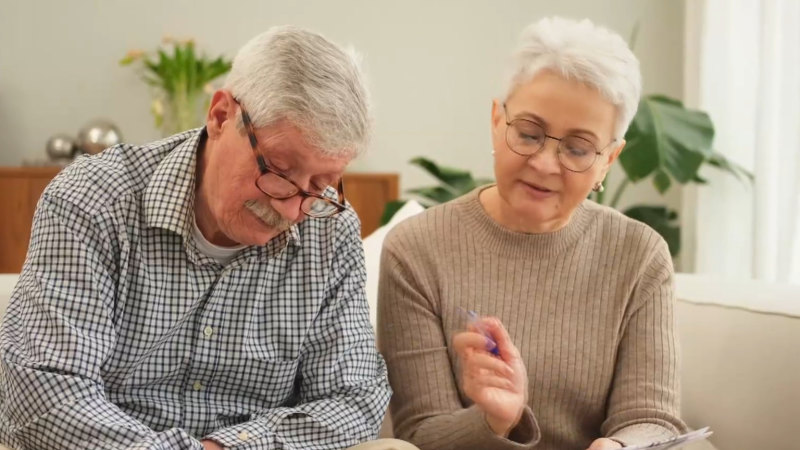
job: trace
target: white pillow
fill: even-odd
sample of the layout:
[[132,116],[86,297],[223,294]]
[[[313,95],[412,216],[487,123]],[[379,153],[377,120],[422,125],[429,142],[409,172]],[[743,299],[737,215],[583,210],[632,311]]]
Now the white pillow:
[[401,207],[387,224],[379,228],[371,234],[363,239],[367,277],[366,282],[366,295],[370,310],[370,320],[374,329],[376,329],[377,321],[377,302],[380,256],[384,239],[390,230],[396,225],[404,220],[426,210],[421,204],[414,200],[410,200]]

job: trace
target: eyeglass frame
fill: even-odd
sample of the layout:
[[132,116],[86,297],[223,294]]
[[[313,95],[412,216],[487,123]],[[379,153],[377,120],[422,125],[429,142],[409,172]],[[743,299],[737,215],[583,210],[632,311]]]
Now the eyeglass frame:
[[[541,152],[545,146],[547,138],[558,141],[556,149],[558,162],[561,166],[574,173],[582,173],[588,171],[596,162],[599,156],[611,145],[618,141],[617,137],[613,139],[607,144],[598,150],[596,145],[587,139],[576,135],[569,134],[560,138],[552,136],[546,133],[544,127],[534,121],[520,117],[514,118],[509,121],[506,103],[503,103],[504,114],[506,118],[505,123],[507,127],[505,133],[505,140],[509,150],[518,155],[529,158]],[[528,154],[520,153],[513,148],[509,141],[508,134],[512,124],[517,121],[522,121],[529,122],[542,129],[544,138],[539,148],[532,153]],[[595,148],[595,152],[594,158],[589,166],[582,170],[575,170],[568,167],[562,162],[560,157],[561,153],[561,144],[565,138],[572,137],[582,139]]]
[[[260,174],[255,181],[255,186],[265,195],[271,198],[279,200],[285,200],[298,195],[301,196],[301,210],[306,216],[318,218],[331,217],[346,210],[343,182],[342,178],[339,179],[337,190],[338,196],[338,201],[335,201],[322,195],[304,190],[286,175],[268,165],[263,155],[258,150],[258,142],[255,133],[254,126],[250,117],[242,103],[238,99],[233,98],[234,102],[238,105],[241,111],[242,120],[246,130],[251,147],[254,153]],[[273,174],[286,181],[296,188],[296,192],[284,197],[272,195],[264,191],[258,184],[258,180],[269,174]],[[302,202],[307,198],[316,198],[328,202],[336,207],[336,211],[328,215],[320,216],[310,214],[302,209]]]

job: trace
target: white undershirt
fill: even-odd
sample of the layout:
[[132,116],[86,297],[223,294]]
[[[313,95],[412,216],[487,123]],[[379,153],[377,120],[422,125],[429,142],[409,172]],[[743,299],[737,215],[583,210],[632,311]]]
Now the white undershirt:
[[210,257],[223,265],[225,265],[240,251],[246,247],[245,245],[239,245],[231,247],[225,247],[216,245],[210,242],[202,233],[199,228],[195,217],[193,221],[193,235],[198,250],[205,255]]

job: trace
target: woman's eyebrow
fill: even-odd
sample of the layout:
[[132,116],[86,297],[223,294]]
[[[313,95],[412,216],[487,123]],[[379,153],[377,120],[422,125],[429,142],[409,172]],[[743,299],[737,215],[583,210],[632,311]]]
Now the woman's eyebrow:
[[[527,111],[522,111],[515,116],[514,119],[520,118],[521,119],[531,120],[540,124],[541,124],[546,131],[548,130],[548,122],[539,116],[534,113]],[[590,130],[585,129],[581,128],[571,128],[567,130],[566,135],[583,134],[590,135],[596,139],[600,139],[595,133]]]

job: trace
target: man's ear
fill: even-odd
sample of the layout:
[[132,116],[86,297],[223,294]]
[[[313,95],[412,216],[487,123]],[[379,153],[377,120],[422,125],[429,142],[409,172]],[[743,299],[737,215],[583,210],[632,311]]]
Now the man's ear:
[[206,124],[208,135],[212,138],[217,137],[222,131],[223,127],[227,121],[232,120],[231,124],[235,125],[237,105],[230,92],[226,90],[217,90],[212,97],[207,115]]

